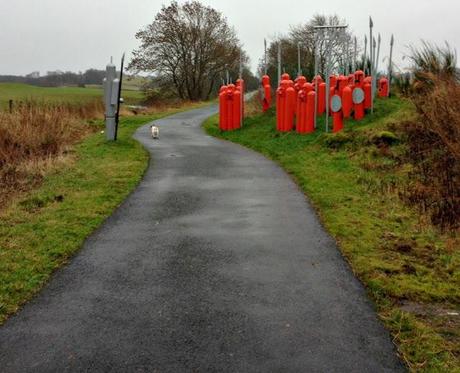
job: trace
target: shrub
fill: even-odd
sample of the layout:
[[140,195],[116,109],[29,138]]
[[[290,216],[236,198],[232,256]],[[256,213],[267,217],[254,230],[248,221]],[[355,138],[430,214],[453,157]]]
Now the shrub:
[[429,214],[433,223],[445,229],[457,229],[460,225],[460,85],[454,80],[450,78],[437,78],[431,76],[430,84],[432,89],[423,91],[411,97],[416,107],[417,117],[413,120],[403,123],[402,128],[408,138],[408,158],[414,166],[409,184],[404,196],[410,203],[418,205],[421,209]]

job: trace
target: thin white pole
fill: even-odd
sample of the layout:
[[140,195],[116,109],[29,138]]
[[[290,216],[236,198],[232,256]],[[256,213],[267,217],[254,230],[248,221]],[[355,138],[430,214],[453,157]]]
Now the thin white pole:
[[374,99],[373,101],[374,93],[374,86],[373,82],[374,78],[374,57],[373,53],[374,47],[373,39],[374,41],[373,34],[373,22],[371,17],[369,17],[370,38],[369,40],[370,46],[370,58],[371,62],[370,71],[372,79],[371,84],[371,113],[375,112],[374,111]]
[[280,85],[281,79],[281,40],[279,40],[278,43],[278,76],[278,85]]
[[392,34],[390,44],[390,53],[388,71],[388,75],[389,87],[388,92],[390,96],[391,85],[392,77],[392,61],[393,51],[394,41],[394,37]]

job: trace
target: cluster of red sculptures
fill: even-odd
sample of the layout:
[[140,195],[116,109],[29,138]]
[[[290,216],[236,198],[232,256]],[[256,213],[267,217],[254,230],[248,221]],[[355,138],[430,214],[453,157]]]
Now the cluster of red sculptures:
[[219,128],[223,131],[227,131],[237,129],[241,127],[243,116],[244,118],[244,82],[242,79],[238,79],[235,84],[222,85],[219,92]]
[[[323,115],[326,111],[326,84],[319,75],[310,82],[303,76],[298,76],[295,81],[291,80],[289,74],[284,73],[281,77],[280,84],[276,91],[276,122],[277,130],[283,132],[295,130],[299,133],[310,133],[315,131],[315,106],[317,116]],[[329,113],[332,117],[332,131],[337,132],[343,129],[345,119],[352,117],[356,120],[361,120],[372,106],[372,76],[366,76],[363,71],[359,70],[349,75],[329,76],[330,89],[328,98],[329,106]],[[220,88],[219,99],[219,126],[222,131],[227,131],[237,129],[241,127],[244,114],[244,80],[238,79],[235,84],[224,85]],[[269,109],[272,103],[272,92],[269,75],[263,75],[262,80],[262,106],[264,112]],[[389,83],[387,78],[383,77],[378,80],[378,96],[382,98],[389,96]]]
[[[316,110],[318,117],[326,112],[326,84],[320,76],[313,79],[310,84],[304,76],[297,77],[293,82],[287,74],[282,74],[279,88],[276,92],[277,126],[277,130],[284,132],[295,130],[299,133],[310,133],[315,130],[314,115]],[[364,117],[366,110],[371,108],[372,102],[372,79],[369,75],[367,78],[361,70],[347,76],[331,76],[329,97],[330,113],[333,119],[333,132],[337,132],[343,129],[343,119],[353,117],[357,121]],[[388,97],[389,91],[388,78],[382,77],[378,83],[378,97]]]

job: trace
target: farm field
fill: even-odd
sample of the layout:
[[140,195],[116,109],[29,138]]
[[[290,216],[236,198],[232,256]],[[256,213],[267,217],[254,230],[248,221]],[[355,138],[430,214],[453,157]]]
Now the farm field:
[[[18,83],[0,83],[0,108],[5,109],[8,105],[9,100],[19,101],[30,100],[52,102],[58,103],[62,102],[69,103],[85,103],[102,97],[103,92],[101,87],[89,87],[85,88],[75,87],[41,87]],[[125,100],[125,103],[134,105],[142,102],[143,98],[142,92],[138,90],[124,90],[122,92],[122,96]]]

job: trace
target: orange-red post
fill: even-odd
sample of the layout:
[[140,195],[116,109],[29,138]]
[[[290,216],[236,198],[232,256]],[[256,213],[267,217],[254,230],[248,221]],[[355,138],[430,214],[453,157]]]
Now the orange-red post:
[[389,82],[387,78],[385,77],[383,77],[379,79],[378,90],[378,96],[381,98],[385,98],[389,96]]
[[337,132],[341,131],[343,128],[343,112],[341,111],[337,111],[339,112],[335,112],[332,114],[333,118],[333,128],[332,132],[336,133]]
[[351,114],[353,106],[352,93],[352,88],[348,85],[343,88],[342,95],[342,102],[343,114],[344,118],[348,118],[352,115]]
[[219,99],[219,126],[220,130],[224,131],[227,130],[228,120],[227,105],[226,94],[227,86],[223,86],[220,88]]
[[317,113],[318,115],[322,115],[325,111],[326,88],[326,83],[323,82],[318,85],[318,92],[317,109]]
[[284,112],[284,121],[282,131],[290,131],[293,129],[295,109],[296,107],[296,93],[291,80],[287,80],[288,86],[286,89],[286,94]]
[[316,93],[314,90],[310,90],[307,94],[306,111],[306,115],[305,132],[309,133],[314,132],[314,119],[315,103],[315,99]]
[[268,75],[264,75],[262,78],[262,87],[264,96],[262,101],[263,111],[264,112],[268,110],[270,108],[271,104],[271,90],[270,79]]
[[234,92],[233,95],[233,118],[232,129],[237,129],[241,127],[241,123],[242,97],[241,88],[237,87]]
[[363,86],[364,94],[365,97],[364,102],[364,108],[366,109],[370,109],[372,105],[372,87],[371,83],[367,82],[365,82]]
[[277,129],[278,131],[282,131],[284,127],[284,115],[286,103],[286,85],[285,81],[282,81],[276,92],[276,105],[277,125]]

